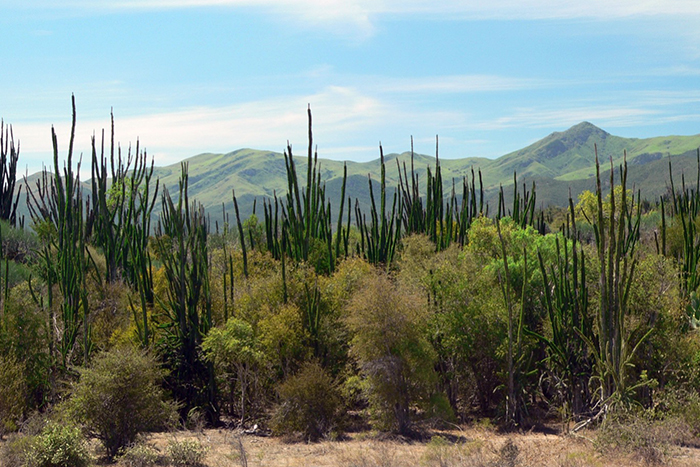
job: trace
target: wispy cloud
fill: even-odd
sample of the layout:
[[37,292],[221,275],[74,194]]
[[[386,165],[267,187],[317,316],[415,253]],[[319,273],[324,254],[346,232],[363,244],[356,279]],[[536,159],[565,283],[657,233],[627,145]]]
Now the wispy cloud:
[[378,2],[383,13],[408,14],[450,15],[466,19],[566,19],[587,18],[600,19],[623,18],[646,16],[667,16],[700,15],[700,6],[696,0],[617,0],[613,2],[606,0],[589,0],[584,2],[576,0],[494,0],[487,2],[479,0],[445,0],[438,3],[427,0],[407,0]]
[[549,87],[559,84],[554,80],[519,78],[494,75],[458,75],[456,76],[445,76],[414,78],[377,78],[373,80],[374,87],[379,91],[393,93],[463,93],[520,90]]
[[101,1],[75,0],[58,2],[46,0],[3,0],[7,7],[30,9],[74,10],[79,13],[112,11],[181,9],[188,8],[244,8],[267,12],[301,26],[322,27],[341,33],[368,36],[376,30],[376,21],[383,18],[416,16],[444,20],[523,20],[588,19],[601,20],[654,17],[673,17],[684,18],[700,16],[700,3],[696,0],[579,0],[489,0],[443,0],[439,2],[432,0],[109,0]]
[[595,124],[603,126],[621,127],[637,125],[644,125],[650,123],[650,117],[657,117],[660,112],[654,109],[638,107],[589,106],[585,107],[558,109],[528,108],[517,108],[509,115],[478,123],[478,127],[485,130],[497,130],[511,128],[548,128],[555,127],[564,128],[585,121],[590,121]]
[[[315,134],[321,135],[316,141],[321,147],[328,146],[343,147],[343,135],[359,132],[388,119],[394,112],[377,100],[361,94],[352,88],[330,87],[316,94],[256,101],[225,107],[198,107],[169,112],[116,119],[115,138],[125,143],[138,140],[155,157],[158,165],[173,163],[203,151],[224,152],[244,147],[283,150],[289,140],[297,151],[307,143],[307,125],[306,108],[309,103],[313,110]],[[14,133],[21,141],[22,158],[30,164],[30,171],[39,169],[42,161],[50,160],[51,149],[50,126],[43,123],[15,122]],[[96,131],[109,126],[109,120],[79,120],[76,129],[76,151],[89,155],[91,136]],[[66,149],[70,128],[70,121],[55,124],[62,158]]]

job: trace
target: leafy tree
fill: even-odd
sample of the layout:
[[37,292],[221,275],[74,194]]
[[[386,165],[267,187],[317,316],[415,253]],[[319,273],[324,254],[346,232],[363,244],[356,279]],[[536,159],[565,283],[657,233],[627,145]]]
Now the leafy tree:
[[355,358],[366,381],[367,396],[380,428],[393,429],[402,434],[409,434],[411,427],[410,406],[428,396],[435,377],[433,365],[435,361],[435,352],[426,337],[427,316],[424,298],[415,290],[397,283],[384,273],[376,272],[365,278],[350,302],[346,322],[352,334],[350,353]]
[[229,318],[224,328],[213,328],[203,341],[202,348],[208,360],[212,362],[221,374],[227,375],[229,380],[228,384],[232,403],[237,389],[239,396],[238,412],[240,416],[240,423],[242,427],[245,421],[247,400],[249,396],[249,387],[255,385],[257,381],[258,369],[263,360],[264,355],[261,349],[260,343],[250,324],[237,318]]

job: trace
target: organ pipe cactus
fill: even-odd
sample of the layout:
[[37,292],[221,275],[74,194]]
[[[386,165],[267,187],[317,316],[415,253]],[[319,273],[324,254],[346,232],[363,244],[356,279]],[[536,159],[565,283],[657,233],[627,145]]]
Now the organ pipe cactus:
[[0,219],[8,220],[12,226],[16,226],[17,221],[16,216],[16,211],[21,191],[21,185],[15,196],[16,169],[20,151],[19,141],[15,146],[14,138],[11,125],[5,126],[4,121],[0,123]]
[[[50,175],[45,169],[36,186],[36,193],[31,190],[27,191],[27,202],[33,222],[37,225],[43,223],[55,231],[55,235],[50,236],[40,255],[46,268],[44,272],[48,290],[48,306],[53,314],[53,300],[52,287],[57,284],[62,297],[60,305],[61,321],[60,334],[57,340],[61,367],[65,369],[73,362],[80,332],[82,330],[83,359],[87,362],[91,348],[90,329],[88,318],[88,300],[86,288],[86,278],[91,265],[86,247],[86,221],[83,214],[88,210],[83,201],[79,178],[80,162],[75,173],[73,169],[73,149],[76,119],[75,98],[72,97],[72,125],[67,157],[62,175],[58,159],[58,141],[54,128],[52,132],[54,173]],[[49,328],[56,329],[52,322]]]
[[162,198],[162,212],[156,234],[158,238],[156,248],[163,265],[167,284],[166,295],[158,300],[165,313],[163,325],[164,337],[160,342],[167,365],[171,370],[168,381],[174,396],[183,403],[182,413],[186,414],[194,408],[204,411],[211,423],[218,421],[218,409],[216,401],[216,390],[212,364],[206,361],[201,351],[202,340],[212,326],[211,294],[209,280],[207,240],[208,229],[203,206],[189,205],[187,164],[183,162],[177,203],[174,203],[168,191],[164,190]]

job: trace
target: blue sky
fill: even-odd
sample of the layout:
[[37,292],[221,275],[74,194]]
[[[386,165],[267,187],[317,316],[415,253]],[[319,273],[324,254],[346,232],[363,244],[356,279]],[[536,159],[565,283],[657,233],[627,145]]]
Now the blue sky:
[[77,150],[88,156],[91,134],[109,126],[110,108],[114,109],[117,139],[125,146],[138,140],[160,166],[203,152],[226,152],[244,147],[282,151],[288,139],[300,155],[306,148],[306,105],[311,104],[319,156],[337,159],[369,160],[377,157],[380,140],[386,153],[408,150],[413,135],[417,152],[435,154],[435,135],[439,135],[441,157],[498,157],[586,119],[616,135],[634,137],[700,133],[700,0],[598,0],[580,1],[516,0],[464,1],[392,0],[92,0],[88,1],[0,0],[0,117],[13,125],[15,138],[21,140],[21,168],[33,173],[50,160],[50,125],[55,125],[63,157],[69,136],[71,92],[76,95],[78,119]]

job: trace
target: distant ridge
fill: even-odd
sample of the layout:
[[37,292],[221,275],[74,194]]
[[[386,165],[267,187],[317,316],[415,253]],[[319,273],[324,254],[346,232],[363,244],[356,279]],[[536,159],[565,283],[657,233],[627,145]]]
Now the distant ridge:
[[[625,150],[630,171],[628,185],[641,189],[643,197],[653,200],[666,191],[666,181],[668,177],[668,157],[673,156],[674,172],[692,174],[691,180],[695,180],[696,168],[696,150],[700,145],[700,135],[686,136],[665,136],[642,139],[617,137],[588,122],[584,121],[564,131],[555,132],[528,146],[495,159],[472,157],[460,159],[440,159],[446,196],[451,192],[453,182],[460,193],[462,177],[471,177],[472,170],[481,170],[487,199],[494,203],[498,187],[512,185],[514,172],[518,177],[519,183],[537,181],[537,205],[566,205],[570,188],[574,198],[584,189],[594,189],[595,146],[604,169],[609,169],[611,159],[616,166],[621,163]],[[287,185],[284,158],[281,153],[251,149],[240,149],[226,154],[203,153],[186,159],[189,167],[189,197],[202,203],[214,220],[221,219],[222,207],[229,213],[233,212],[231,192],[234,187],[244,218],[252,213],[254,199],[258,200],[257,215],[262,218],[262,199],[285,195]],[[367,185],[369,173],[374,183],[378,183],[381,163],[377,159],[369,162],[347,162],[348,178],[347,195],[366,209],[369,202]],[[321,176],[326,185],[327,198],[335,206],[339,201],[344,162],[319,158]],[[391,196],[398,183],[397,160],[410,171],[410,152],[386,155],[387,183]],[[180,170],[180,163],[155,168],[155,174],[172,193],[176,193]],[[434,156],[414,154],[414,165],[424,192],[427,167],[435,168]],[[295,157],[299,178],[306,177],[306,157]]]

